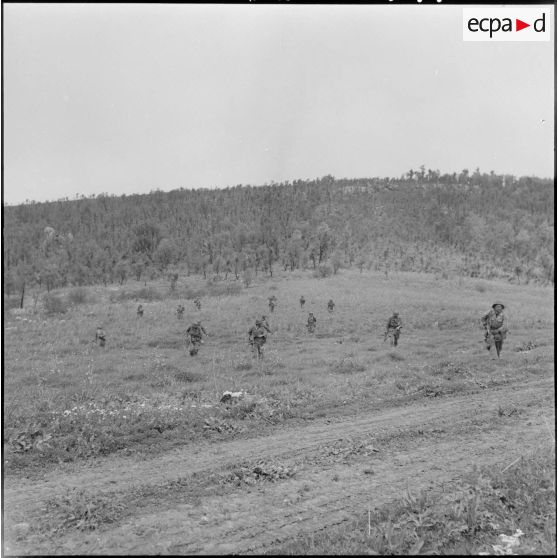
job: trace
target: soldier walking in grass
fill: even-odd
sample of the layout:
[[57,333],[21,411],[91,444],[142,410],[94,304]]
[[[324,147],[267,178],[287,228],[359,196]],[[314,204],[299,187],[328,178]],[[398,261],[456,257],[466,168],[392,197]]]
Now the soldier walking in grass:
[[302,294],[299,300],[300,304],[300,307],[302,310],[304,306],[306,301],[305,300],[304,296]]
[[402,327],[402,322],[398,312],[394,312],[392,316],[388,320],[384,337],[384,342],[389,336],[390,342],[393,346],[397,346]]
[[500,358],[500,354],[503,345],[503,341],[508,333],[507,320],[503,312],[505,307],[504,304],[498,301],[493,304],[491,309],[487,314],[482,317],[481,321],[485,331],[485,346],[489,352],[494,345],[496,351],[497,357]]
[[192,357],[197,354],[202,343],[202,334],[208,335],[204,327],[202,326],[201,321],[197,321],[190,325],[186,331],[188,346],[189,344],[189,352]]
[[268,300],[269,308],[270,312],[273,313],[275,308],[277,298],[273,295],[271,298],[270,296]]
[[177,307],[176,311],[177,313],[177,317],[179,320],[183,319],[184,315],[185,308],[183,305],[179,304]]
[[262,315],[261,320],[263,325],[271,332],[268,320],[266,315]]
[[105,346],[106,336],[105,338],[105,333],[102,327],[97,327],[95,341],[96,339],[96,343],[98,343],[100,347],[104,347]]
[[335,305],[335,304],[331,298],[328,302],[327,306],[329,314],[333,313]]
[[249,343],[252,347],[254,352],[256,352],[259,359],[263,359],[263,346],[265,345],[267,337],[267,333],[272,333],[266,323],[261,320],[256,320],[255,325],[251,327],[248,332],[249,338]]
[[201,310],[201,299],[200,301],[199,297],[196,297],[193,302],[197,309],[197,310]]
[[310,312],[307,321],[307,329],[309,333],[313,333],[315,330],[317,322],[316,318],[312,312]]
[[143,306],[140,304],[137,309],[137,317],[143,317],[144,309],[143,311]]

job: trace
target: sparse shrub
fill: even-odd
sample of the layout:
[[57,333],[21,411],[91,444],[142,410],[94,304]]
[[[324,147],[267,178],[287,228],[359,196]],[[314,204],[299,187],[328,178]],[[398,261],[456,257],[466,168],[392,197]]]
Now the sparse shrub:
[[18,297],[12,297],[4,296],[3,299],[3,311],[4,311],[21,307],[20,306],[20,298]]
[[246,371],[252,369],[253,366],[252,363],[245,361],[247,362],[241,362],[235,365],[234,368],[237,371]]
[[61,296],[50,293],[44,295],[43,300],[44,310],[47,315],[62,314],[67,312],[68,308],[67,304]]
[[530,340],[528,341],[524,341],[521,345],[516,347],[515,350],[517,352],[528,352],[539,346],[536,341]]
[[313,277],[318,278],[325,278],[329,277],[333,275],[333,269],[331,265],[327,264],[322,264],[318,266],[318,267],[313,273]]
[[174,379],[180,382],[187,383],[198,381],[204,378],[201,376],[203,375],[189,371],[180,371],[174,374]]
[[388,357],[392,360],[397,361],[401,361],[405,360],[405,357],[399,353],[394,351],[388,353]]
[[242,279],[243,283],[246,288],[250,286],[253,282],[254,277],[254,273],[252,269],[247,269],[243,272],[242,277]]
[[115,292],[111,293],[110,298],[111,302],[120,302],[130,300],[136,300],[140,299],[148,301],[163,300],[163,295],[158,292],[155,288],[151,287],[145,287],[135,291],[127,291]]
[[357,362],[351,357],[343,357],[341,360],[335,363],[330,367],[332,372],[339,373],[346,373],[361,372],[366,370],[366,366],[362,364]]
[[68,300],[71,304],[76,305],[83,304],[88,301],[88,294],[86,289],[82,287],[77,287],[73,289],[68,293]]

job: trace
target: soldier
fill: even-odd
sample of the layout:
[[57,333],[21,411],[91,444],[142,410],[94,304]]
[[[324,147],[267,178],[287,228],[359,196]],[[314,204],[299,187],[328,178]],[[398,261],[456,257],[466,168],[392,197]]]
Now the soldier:
[[389,318],[384,336],[384,341],[389,337],[393,346],[397,346],[402,326],[402,322],[399,316],[399,312],[394,312],[392,316]]
[[276,298],[277,297],[273,296],[268,299],[269,309],[272,314],[273,314],[276,303]]
[[255,325],[251,327],[248,332],[249,336],[249,343],[253,348],[253,350],[257,351],[258,358],[263,358],[263,347],[266,343],[267,333],[271,333],[269,327],[261,320],[256,320]]
[[188,344],[190,346],[189,351],[190,355],[193,356],[197,354],[202,343],[202,333],[208,335],[201,323],[201,321],[198,321],[189,326],[186,332]]
[[106,337],[105,339],[105,334],[103,328],[99,326],[96,331],[96,336],[95,338],[100,347],[104,347],[105,345]]
[[177,317],[179,320],[183,319],[184,315],[185,308],[183,305],[179,304],[176,311],[177,313]]
[[261,320],[265,328],[266,327],[270,332],[270,327],[267,318],[267,316],[263,315],[262,314]]
[[492,304],[492,310],[484,316],[482,317],[481,322],[486,331],[485,336],[485,346],[489,352],[492,346],[494,346],[496,350],[497,356],[499,358],[503,343],[504,340],[508,331],[507,324],[507,320],[503,312],[505,306],[499,301]]
[[137,309],[137,317],[142,317],[144,312],[143,310],[143,306],[140,304]]
[[311,312],[310,311],[307,321],[307,329],[309,333],[313,333],[315,329],[317,321],[317,320],[313,313]]
[[196,306],[197,310],[201,310],[201,301],[198,296],[194,300],[194,305]]
[[335,304],[334,303],[332,299],[330,299],[327,305],[328,311],[329,313],[333,313]]
[[299,300],[301,309],[303,309],[304,306],[306,301],[305,300],[304,296],[302,294]]

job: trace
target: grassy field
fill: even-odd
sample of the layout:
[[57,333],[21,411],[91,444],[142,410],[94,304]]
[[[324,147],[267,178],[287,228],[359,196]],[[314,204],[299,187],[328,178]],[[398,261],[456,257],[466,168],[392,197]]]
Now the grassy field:
[[[64,301],[74,298],[65,313],[47,315],[42,305],[5,311],[4,348],[4,466],[5,477],[39,479],[48,471],[56,472],[68,464],[86,464],[95,459],[128,456],[150,458],[183,446],[263,437],[283,428],[414,405],[455,396],[474,394],[529,380],[546,379],[552,374],[554,357],[552,289],[469,279],[444,279],[429,275],[400,273],[387,278],[380,274],[345,271],[328,279],[315,279],[308,273],[279,274],[271,279],[262,277],[247,289],[238,282],[207,283],[199,279],[182,277],[173,293],[164,283],[143,284],[132,281],[122,286],[55,292]],[[477,510],[487,510],[499,528],[535,529],[538,543],[531,532],[531,550],[551,550],[550,511],[556,493],[547,473],[554,467],[553,450],[526,457],[505,476],[477,471],[475,479],[456,485],[450,495],[411,495],[373,512],[374,531],[364,527],[359,513],[341,530],[299,539],[279,548],[284,553],[352,552],[414,553],[420,550],[477,553],[486,542],[480,535],[472,541],[470,528],[460,530],[471,512],[470,495],[456,503],[455,494],[475,494]],[[510,331],[501,360],[492,360],[484,347],[479,320],[496,299],[505,302]],[[494,489],[501,486],[507,500],[517,499],[516,510],[526,506],[526,494],[537,495],[534,485],[545,488],[518,521],[501,517],[492,504]],[[267,314],[271,329],[263,362],[253,358],[247,343],[249,328],[260,315]],[[196,358],[189,356],[184,342],[187,325],[200,318],[209,334]],[[384,325],[394,309],[400,312],[404,327],[398,348],[383,342]],[[520,416],[523,411],[502,398],[493,423]],[[228,406],[218,403],[224,390],[245,391],[248,395],[242,404]],[[312,310],[319,320],[314,335],[305,331],[306,316]],[[102,325],[108,339],[104,349],[95,344],[95,329]],[[458,509],[451,527],[443,518],[449,508]],[[177,320],[175,309],[180,302],[186,306],[185,320]],[[198,311],[190,300],[195,293],[201,294],[202,308]],[[275,312],[268,313],[267,297],[277,296]],[[325,305],[332,297],[336,311],[330,316]],[[62,501],[53,501],[51,509],[57,518]],[[144,317],[136,317],[136,306],[143,303]],[[300,294],[307,298],[304,310],[298,305]],[[121,513],[107,508],[106,517]],[[443,531],[439,544],[432,542]]]

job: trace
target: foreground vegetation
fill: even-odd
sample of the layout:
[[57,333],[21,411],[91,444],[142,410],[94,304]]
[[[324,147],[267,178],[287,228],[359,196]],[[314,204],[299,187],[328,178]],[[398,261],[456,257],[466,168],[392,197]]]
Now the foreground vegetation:
[[462,480],[445,487],[442,493],[421,492],[416,495],[410,490],[404,498],[371,512],[365,512],[343,526],[309,536],[302,537],[274,549],[268,554],[295,555],[366,555],[370,554],[389,555],[501,555],[508,554],[533,555],[556,555],[556,494],[555,477],[556,465],[554,441],[549,437],[545,446],[535,453],[523,456],[519,461],[500,471],[493,468],[475,469],[464,474]]

